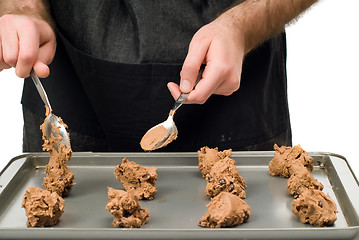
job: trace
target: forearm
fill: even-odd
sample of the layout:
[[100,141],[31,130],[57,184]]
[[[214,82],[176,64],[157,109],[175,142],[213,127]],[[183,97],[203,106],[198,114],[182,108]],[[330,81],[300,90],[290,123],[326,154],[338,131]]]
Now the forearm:
[[247,0],[223,13],[219,18],[224,17],[226,20],[231,19],[233,20],[226,24],[232,24],[245,47],[245,53],[247,53],[269,38],[283,31],[286,24],[287,24],[297,17],[318,0]]
[[37,18],[46,21],[53,29],[54,27],[54,23],[49,12],[49,4],[47,0],[1,0],[0,3],[0,17],[6,14],[11,14],[24,15]]

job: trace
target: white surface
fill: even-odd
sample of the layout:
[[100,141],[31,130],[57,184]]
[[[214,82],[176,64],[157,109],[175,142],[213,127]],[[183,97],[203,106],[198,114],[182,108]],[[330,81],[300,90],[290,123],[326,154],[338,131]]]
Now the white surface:
[[358,177],[359,175],[358,139],[359,135],[359,91],[359,37],[357,24],[359,20],[357,12],[359,8],[359,2],[355,0],[349,0],[339,2],[326,0],[316,5],[293,25],[287,28],[288,46],[288,85],[289,103],[293,133],[293,144],[299,144],[308,151],[325,151],[337,153],[346,157]]
[[[359,2],[355,0],[339,1],[321,1],[294,24],[287,28],[288,50],[288,91],[294,144],[300,144],[308,151],[321,151],[337,153],[346,157],[355,173],[359,178],[358,138],[359,134],[359,112],[358,108],[359,98],[359,40],[357,24],[359,20],[357,12],[359,8]],[[0,124],[1,128],[0,147],[0,170],[4,167],[11,158],[22,153],[22,132],[23,124],[20,101],[22,90],[23,80],[16,77],[13,69],[0,72],[0,107],[1,111]]]

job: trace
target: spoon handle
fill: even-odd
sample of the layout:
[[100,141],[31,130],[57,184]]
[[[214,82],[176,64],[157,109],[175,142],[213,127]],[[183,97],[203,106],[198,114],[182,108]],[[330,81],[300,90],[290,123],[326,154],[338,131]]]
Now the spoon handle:
[[[182,93],[177,99],[174,104],[170,112],[170,115],[174,115],[174,114],[179,107],[185,102],[188,97],[190,93]],[[201,68],[199,70],[197,78],[195,85],[199,82],[200,79],[202,79],[202,74],[204,70],[204,66],[201,66]]]
[[49,108],[50,112],[52,112],[52,109],[46,93],[41,83],[41,82],[38,77],[34,70],[31,70],[31,71],[30,75],[41,98],[45,105]]
[[173,113],[170,115],[173,115],[178,108],[183,104],[189,95],[189,93],[182,93],[175,102],[170,112],[171,113]]

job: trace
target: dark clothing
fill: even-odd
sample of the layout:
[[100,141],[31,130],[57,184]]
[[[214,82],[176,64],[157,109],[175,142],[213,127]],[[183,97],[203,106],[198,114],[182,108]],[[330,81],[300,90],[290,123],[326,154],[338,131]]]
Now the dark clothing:
[[212,21],[221,13],[238,0],[152,0],[148,1],[138,0],[122,0],[118,1],[108,0],[52,0],[51,3],[54,17],[58,28],[70,43],[80,51],[99,59],[120,63],[171,63],[182,64],[187,53],[188,45],[196,31],[204,25]]
[[[24,107],[23,110],[25,127],[24,125],[24,135],[23,146],[24,152],[41,152],[43,142],[42,137],[42,133],[39,127],[44,121],[44,117],[37,115],[33,113],[28,109]],[[100,137],[96,137],[79,132],[75,131],[72,128],[68,129],[71,139],[71,144],[72,148],[76,151],[83,151],[104,152],[109,151],[107,148],[107,144],[105,139]],[[245,146],[244,146],[235,150],[247,150],[251,151],[266,150],[271,150],[273,147],[273,143],[277,143],[281,145],[288,145],[291,141],[291,133],[290,128],[288,130],[274,137],[263,142]],[[167,151],[165,147],[162,151]]]
[[[202,26],[210,22],[222,11],[232,3],[230,1],[133,1],[86,1],[52,1],[54,18],[58,23],[57,52],[52,64],[50,78],[42,80],[55,113],[63,118],[69,127],[73,151],[142,151],[139,144],[144,133],[151,127],[165,120],[174,102],[165,84],[170,81],[179,83],[179,74],[191,37]],[[197,151],[201,146],[219,147],[220,149],[231,148],[235,150],[271,150],[274,143],[281,145],[291,145],[291,135],[287,97],[286,74],[286,55],[285,34],[283,33],[263,44],[246,56],[243,66],[241,85],[240,89],[229,97],[212,95],[204,105],[185,105],[175,114],[175,121],[179,131],[178,139],[160,151]],[[31,81],[25,80],[22,102],[24,107],[25,139],[36,137],[30,129],[34,124],[37,129],[44,115],[44,107]],[[24,141],[24,151],[37,151],[42,150],[35,141]]]

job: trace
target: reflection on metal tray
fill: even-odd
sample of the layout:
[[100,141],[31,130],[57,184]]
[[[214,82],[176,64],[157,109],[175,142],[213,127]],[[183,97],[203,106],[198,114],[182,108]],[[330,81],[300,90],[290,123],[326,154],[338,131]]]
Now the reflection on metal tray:
[[[245,179],[248,186],[246,190],[247,196],[245,200],[251,207],[252,214],[248,222],[234,228],[208,229],[197,226],[197,222],[207,210],[209,199],[205,194],[206,181],[202,178],[197,166],[198,162],[196,153],[74,153],[71,161],[67,164],[75,175],[76,184],[69,196],[65,198],[65,212],[57,225],[47,228],[27,228],[25,212],[21,207],[23,194],[28,186],[41,186],[45,174],[44,169],[50,156],[46,153],[27,154],[14,158],[0,174],[0,239],[48,239],[52,238],[71,239],[167,239],[270,239],[353,239],[359,230],[359,183],[344,158],[335,154],[323,153],[309,153],[314,159],[315,168],[312,173],[324,186],[324,192],[329,194],[337,204],[339,212],[334,226],[321,228],[302,223],[291,212],[293,199],[286,191],[286,179],[268,175],[268,164],[274,152],[233,152],[232,158],[236,160],[240,175]],[[150,211],[150,221],[141,228],[135,229],[112,228],[111,224],[113,218],[105,208],[107,201],[107,186],[123,190],[123,185],[113,175],[115,165],[120,164],[123,156],[144,166],[154,166],[158,168],[157,193],[153,201],[140,200],[140,204]]]

